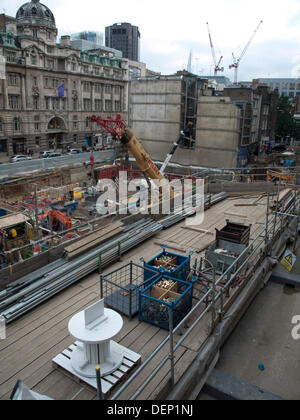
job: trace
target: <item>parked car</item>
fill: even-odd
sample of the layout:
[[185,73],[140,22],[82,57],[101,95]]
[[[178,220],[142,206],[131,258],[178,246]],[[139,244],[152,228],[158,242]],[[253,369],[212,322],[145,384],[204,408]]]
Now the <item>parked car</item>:
[[283,144],[277,144],[279,145],[275,145],[272,150],[272,153],[281,153],[287,150],[287,146]]
[[70,155],[82,153],[81,149],[73,148],[75,149],[69,149],[68,154],[70,154]]
[[10,158],[10,162],[13,163],[15,163],[23,161],[32,160],[32,158],[28,156],[24,155],[15,155]]
[[49,154],[46,158],[47,158],[62,157],[62,154],[61,153],[53,152]]
[[51,151],[44,151],[40,153],[40,158],[46,158],[50,155],[49,154],[54,153]]

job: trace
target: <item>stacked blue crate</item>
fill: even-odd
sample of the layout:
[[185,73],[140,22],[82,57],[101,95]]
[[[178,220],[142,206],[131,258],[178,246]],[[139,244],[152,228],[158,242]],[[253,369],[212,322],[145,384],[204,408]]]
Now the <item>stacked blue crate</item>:
[[[188,277],[190,272],[190,264],[191,258],[186,256],[181,255],[169,252],[168,253],[164,248],[162,252],[149,261],[142,260],[144,264],[144,267],[161,273],[165,273],[177,279],[185,281]],[[171,269],[164,267],[157,267],[154,263],[162,257],[166,257],[166,256],[176,260],[176,267]],[[145,282],[147,279],[145,277]]]
[[[163,274],[147,287],[139,292],[139,320],[150,323],[163,329],[169,330],[169,310],[171,309],[173,313],[173,327],[175,328],[192,309],[193,289],[193,284],[179,280],[166,274]],[[166,289],[164,290],[156,286],[162,281],[160,280],[167,280],[174,282],[176,287],[171,290]]]

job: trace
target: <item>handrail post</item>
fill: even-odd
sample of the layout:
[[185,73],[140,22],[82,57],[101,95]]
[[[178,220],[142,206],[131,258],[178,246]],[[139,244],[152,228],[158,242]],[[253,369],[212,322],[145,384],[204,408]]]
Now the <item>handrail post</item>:
[[174,328],[173,307],[169,307],[169,322],[170,342],[170,353],[169,357],[171,366],[171,386],[173,387],[175,383],[174,358],[174,336],[173,332]]
[[102,385],[101,381],[101,377],[100,366],[96,366],[95,369],[96,373],[97,389],[97,394],[98,400],[103,400]]
[[215,273],[215,269],[213,266],[213,278],[212,295],[212,320],[211,331],[213,332],[215,327],[216,313],[216,303],[215,299],[216,293],[216,283],[215,285],[216,279]]
[[219,322],[222,322],[223,318],[224,304],[223,287],[220,291],[221,295],[220,293],[220,301],[219,318]]

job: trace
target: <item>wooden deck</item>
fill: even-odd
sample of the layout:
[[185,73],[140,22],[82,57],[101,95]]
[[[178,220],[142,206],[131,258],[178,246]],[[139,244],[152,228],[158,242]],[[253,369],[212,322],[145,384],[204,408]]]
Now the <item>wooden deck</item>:
[[[77,381],[61,370],[55,369],[51,360],[74,342],[67,329],[69,319],[76,313],[99,299],[99,275],[94,273],[62,292],[7,327],[7,339],[0,342],[0,399],[8,399],[17,380],[21,379],[29,387],[52,398],[60,400],[91,400],[96,398],[96,392],[87,386]],[[251,237],[255,237],[265,224],[266,210],[266,198],[261,199],[258,206],[246,206],[236,207],[235,203],[250,204],[257,198],[241,199],[243,198],[225,200],[207,211],[201,228],[215,233],[215,228],[221,229],[229,217],[233,221],[245,220],[246,224],[252,224]],[[140,263],[140,257],[148,259],[160,252],[160,247],[154,243],[168,242],[174,246],[198,250],[209,244],[215,238],[208,234],[182,228],[184,222],[159,233],[156,238],[148,241],[127,253],[122,260],[106,269],[107,273],[130,261]],[[147,359],[168,334],[167,332],[147,323],[140,323],[136,317],[130,322],[124,316],[124,327],[115,341],[142,355],[142,362]],[[196,357],[198,351],[210,333],[211,315],[209,312],[198,326],[176,351],[175,380],[177,382]],[[161,370],[142,393],[138,399],[155,399],[164,397],[163,390],[169,379],[169,361]],[[163,358],[170,352],[167,344],[144,370],[122,394],[120,399],[129,399]],[[229,216],[225,213],[234,213],[247,218]],[[196,254],[193,258],[199,258],[200,254]],[[177,334],[176,341],[181,337]]]

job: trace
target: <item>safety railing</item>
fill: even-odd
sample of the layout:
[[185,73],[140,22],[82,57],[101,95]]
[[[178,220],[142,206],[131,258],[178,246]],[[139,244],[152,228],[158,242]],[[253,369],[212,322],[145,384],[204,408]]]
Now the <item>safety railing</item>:
[[[215,316],[218,307],[218,322],[222,321],[226,312],[225,305],[225,301],[235,280],[249,264],[252,259],[256,258],[256,263],[258,263],[262,255],[266,256],[271,254],[278,233],[283,231],[284,223],[288,220],[291,213],[296,210],[300,203],[296,192],[294,192],[294,198],[289,205],[281,215],[276,212],[273,218],[269,219],[269,195],[268,198],[268,206],[266,218],[266,225],[251,242],[247,248],[243,251],[237,259],[221,276],[217,281],[213,281],[212,285],[193,308],[177,326],[173,330],[173,325],[172,310],[169,314],[169,334],[136,371],[119,389],[111,398],[112,401],[118,399],[125,390],[144,370],[159,352],[169,343],[170,349],[169,354],[164,357],[150,375],[136,391],[129,400],[135,400],[145,389],[165,365],[169,360],[170,364],[169,372],[171,388],[175,385],[175,365],[174,360],[176,351],[203,319],[208,312],[212,309],[212,326],[215,327]],[[182,326],[186,326],[187,322],[198,309],[202,311],[174,346],[174,335]],[[222,285],[220,290],[216,292],[216,287]],[[240,267],[233,273],[236,266]],[[200,308],[204,303],[206,308]],[[244,260],[245,254],[248,257]],[[238,266],[237,262],[242,263]],[[207,302],[210,297],[211,301]]]

